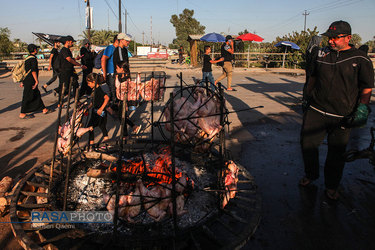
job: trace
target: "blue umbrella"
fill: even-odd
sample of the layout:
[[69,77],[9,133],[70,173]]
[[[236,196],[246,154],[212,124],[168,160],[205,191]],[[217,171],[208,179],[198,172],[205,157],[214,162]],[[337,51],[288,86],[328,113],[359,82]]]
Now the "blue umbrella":
[[287,48],[289,47],[293,49],[300,50],[300,47],[294,43],[289,41],[281,41],[274,45],[276,47],[285,47],[285,51],[283,57],[282,69],[283,68],[284,68],[286,52],[287,52]]
[[225,37],[223,35],[216,33],[209,33],[200,38],[201,41],[212,42],[225,42]]

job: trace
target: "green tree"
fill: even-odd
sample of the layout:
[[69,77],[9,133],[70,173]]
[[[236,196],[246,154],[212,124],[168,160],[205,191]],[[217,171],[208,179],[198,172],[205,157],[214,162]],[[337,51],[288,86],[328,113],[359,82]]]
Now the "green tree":
[[245,30],[238,33],[238,35],[242,35],[245,34],[250,33],[246,28]]
[[9,29],[7,28],[0,28],[0,53],[6,55],[10,55],[10,52],[12,52],[14,48],[13,44],[9,38],[11,33]]
[[[92,44],[97,45],[106,45],[106,46],[112,43],[113,42],[113,38],[118,32],[110,30],[92,30],[90,31],[90,35],[91,39],[90,40]],[[87,39],[88,37],[88,33],[85,29],[85,31],[83,31],[81,35],[78,35],[84,39]]]
[[362,39],[359,34],[353,34],[351,39],[350,42],[352,44],[356,47],[358,48],[361,44]]
[[205,26],[201,25],[200,22],[193,17],[194,13],[194,10],[184,9],[182,13],[178,16],[176,15],[172,15],[170,21],[172,23],[175,28],[176,34],[176,39],[173,40],[173,44],[177,45],[178,46],[182,45],[185,49],[185,51],[190,51],[190,47],[188,42],[187,40],[189,35],[195,35],[204,34],[205,30]]
[[277,37],[275,41],[271,43],[267,50],[269,51],[267,52],[284,52],[285,48],[275,47],[273,46],[277,43],[281,41],[290,41],[296,44],[300,47],[300,51],[294,50],[287,51],[291,52],[293,53],[288,53],[286,59],[286,67],[290,67],[294,66],[292,62],[298,62],[299,66],[304,67],[305,58],[304,55],[310,40],[313,36],[318,35],[317,27],[315,26],[313,30],[307,29],[306,33],[305,31],[299,32],[301,33],[295,31],[291,34],[285,35],[282,37]]

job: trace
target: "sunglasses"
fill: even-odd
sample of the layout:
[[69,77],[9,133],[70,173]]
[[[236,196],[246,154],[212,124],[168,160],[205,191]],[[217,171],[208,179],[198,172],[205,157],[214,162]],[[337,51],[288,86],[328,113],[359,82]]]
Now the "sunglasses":
[[330,37],[327,39],[332,40],[337,40],[344,37],[347,37],[349,35],[342,35],[340,36],[334,37]]

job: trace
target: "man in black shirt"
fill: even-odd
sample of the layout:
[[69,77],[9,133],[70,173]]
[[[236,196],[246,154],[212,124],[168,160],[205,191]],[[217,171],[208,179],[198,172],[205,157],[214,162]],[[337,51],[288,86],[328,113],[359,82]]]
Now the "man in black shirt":
[[50,71],[52,67],[53,71],[53,73],[52,77],[47,83],[42,86],[42,88],[47,94],[47,87],[53,83],[57,78],[58,77],[58,73],[54,68],[53,66],[57,57],[59,53],[58,48],[59,50],[60,45],[60,41],[56,40],[55,39],[53,49],[52,49],[50,54],[48,71]]
[[215,85],[216,84],[222,80],[226,77],[227,77],[227,90],[229,91],[233,91],[235,90],[231,88],[232,76],[232,70],[233,72],[232,63],[234,51],[234,43],[231,36],[229,35],[227,36],[226,37],[226,42],[222,45],[221,50],[221,58],[216,62],[224,61],[223,72],[221,76],[215,81]]
[[371,60],[361,51],[357,50],[354,46],[349,44],[351,37],[351,28],[348,22],[341,21],[337,21],[332,23],[327,31],[321,35],[328,36],[329,46],[319,50],[316,58],[312,64],[310,78],[306,90],[310,100],[310,105],[304,114],[301,135],[301,144],[303,157],[305,168],[305,176],[298,182],[302,186],[306,186],[319,177],[319,146],[327,134],[328,152],[324,168],[324,175],[327,197],[334,200],[340,198],[337,189],[341,180],[345,163],[343,155],[346,150],[346,146],[349,140],[351,128],[345,121],[347,116],[351,114],[359,108],[364,109],[368,112],[367,104],[369,103],[372,89],[374,86],[374,72]]
[[123,33],[119,33],[117,37],[117,38],[119,41],[119,46],[114,50],[113,57],[113,62],[115,70],[116,73],[121,67],[120,66],[123,62],[127,62],[129,64],[128,52],[127,47],[132,39],[131,36]]
[[70,49],[75,41],[72,36],[67,36],[62,39],[64,43],[64,47],[61,49],[60,53],[61,59],[60,57],[61,63],[60,82],[58,90],[58,94],[60,91],[63,85],[65,86],[65,90],[66,90],[64,94],[68,93],[69,84],[74,73],[74,66],[80,66],[83,70],[88,68],[86,66],[79,63],[74,59],[70,50]]
[[82,65],[84,65],[88,68],[83,70],[83,74],[81,88],[79,93],[79,97],[83,96],[85,94],[89,94],[91,93],[91,89],[87,84],[86,78],[88,74],[92,73],[93,68],[94,64],[95,53],[90,51],[90,43],[88,39],[84,39],[83,41],[83,45],[80,50],[81,60]]

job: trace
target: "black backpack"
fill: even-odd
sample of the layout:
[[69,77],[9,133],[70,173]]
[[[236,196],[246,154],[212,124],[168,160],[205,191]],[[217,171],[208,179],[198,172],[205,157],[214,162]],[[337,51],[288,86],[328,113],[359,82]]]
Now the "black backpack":
[[62,68],[62,59],[63,59],[61,55],[60,54],[59,52],[58,54],[57,54],[52,66],[54,70],[58,73],[60,73]]

